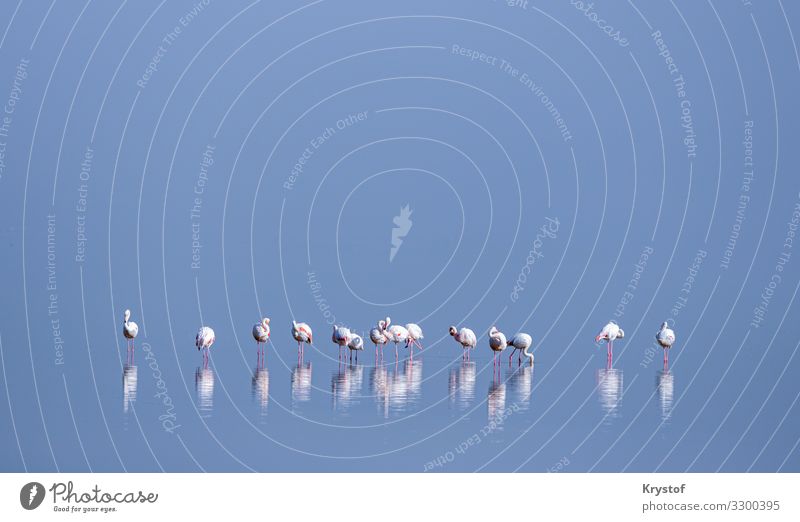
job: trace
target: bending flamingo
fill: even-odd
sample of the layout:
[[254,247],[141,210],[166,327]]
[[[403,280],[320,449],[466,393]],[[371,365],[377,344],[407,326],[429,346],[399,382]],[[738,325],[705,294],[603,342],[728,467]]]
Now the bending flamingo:
[[383,346],[389,342],[388,334],[387,336],[384,331],[385,327],[385,320],[379,320],[376,327],[373,327],[370,331],[369,335],[371,340],[375,346],[376,359],[378,356],[378,345],[382,346],[381,347],[381,354],[382,356]]
[[509,365],[513,357],[517,350],[521,352],[519,356],[519,361],[521,364],[521,358],[523,354],[528,357],[532,367],[534,362],[534,355],[528,351],[528,350],[532,344],[532,337],[526,333],[517,333],[507,342],[508,346],[513,346],[514,348],[509,358]]
[[673,330],[669,328],[667,322],[663,322],[660,329],[655,336],[658,343],[664,350],[664,367],[666,370],[668,363],[668,351],[675,341],[675,334]]
[[468,328],[462,328],[459,330],[454,326],[449,326],[449,334],[460,344],[465,351],[463,352],[462,356],[469,360],[469,350],[475,347],[477,343],[477,339],[476,336],[472,330]]
[[414,323],[409,323],[405,325],[408,335],[406,342],[406,347],[411,349],[411,354],[413,357],[413,346],[416,345],[421,351],[423,348],[419,340],[425,337],[420,326]]
[[391,325],[391,321],[390,317],[386,317],[385,321],[384,332],[388,337],[390,342],[394,342],[396,351],[396,359],[399,358],[398,347],[398,343],[408,341],[409,331],[405,327],[398,325]]
[[124,336],[127,340],[127,345],[126,360],[129,364],[133,364],[134,346],[134,340],[138,333],[138,325],[134,322],[130,320],[131,312],[127,308],[124,312],[123,333]]
[[259,365],[263,361],[264,353],[262,343],[266,343],[270,336],[270,326],[269,328],[270,319],[265,317],[261,321],[253,326],[252,334],[257,343]]
[[203,350],[204,367],[208,367],[209,351],[215,340],[215,335],[213,329],[206,326],[202,326],[197,333],[195,343],[198,351]]
[[332,341],[339,346],[339,357],[341,360],[342,354],[342,348],[348,345],[351,334],[350,330],[346,327],[333,325]]
[[489,346],[493,351],[494,361],[494,365],[497,366],[497,354],[501,352],[506,348],[507,344],[507,340],[505,335],[496,328],[496,326],[492,326],[489,332]]
[[304,347],[305,343],[311,344],[313,343],[312,336],[312,330],[309,325],[303,322],[299,323],[293,320],[292,323],[292,336],[298,343],[298,358],[302,360],[304,353]]
[[599,342],[601,340],[607,340],[607,355],[610,360],[613,355],[613,343],[615,339],[624,338],[624,331],[613,321],[609,321],[595,338],[595,342]]

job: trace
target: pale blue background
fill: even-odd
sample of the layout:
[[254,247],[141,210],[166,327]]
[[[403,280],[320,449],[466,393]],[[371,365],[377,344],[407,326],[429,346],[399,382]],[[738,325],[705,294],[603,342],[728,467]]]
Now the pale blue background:
[[[143,90],[136,85],[162,39],[192,7],[192,2],[4,2],[0,7],[0,100],[6,102],[20,57],[31,60],[9,135],[0,192],[2,255],[0,471],[426,471],[544,471],[560,465],[566,471],[800,471],[798,408],[798,253],[789,259],[760,328],[748,326],[776,264],[798,195],[798,6],[788,2],[595,2],[594,10],[629,39],[629,47],[617,45],[569,2],[419,1],[224,2],[215,0],[184,28]],[[417,359],[376,369],[370,343],[355,367],[337,365],[329,327],[307,281],[311,271],[321,287],[316,291],[336,319],[364,333],[382,315],[423,325],[426,351]],[[492,324],[533,334],[537,361],[533,374],[507,369],[494,382],[485,333]],[[659,323],[669,316],[697,251],[708,253],[674,326],[678,335],[669,375],[661,375],[660,354],[641,365]],[[617,308],[643,249],[655,249],[620,323],[625,329],[610,376],[592,338]],[[650,34],[660,29],[686,81],[698,146],[696,159],[687,160],[676,91]],[[64,365],[56,365],[47,306],[47,214],[55,214],[58,312],[65,344]],[[736,217],[743,172],[744,120],[752,120],[755,170],[743,225],[728,270],[719,265]],[[127,306],[139,324],[137,399],[124,411],[121,314]],[[317,347],[305,350],[312,367],[310,401],[291,384],[296,352],[288,331],[292,317],[313,325]],[[252,382],[256,356],[250,328],[264,314],[272,318],[274,344],[268,347],[269,397],[265,409]],[[202,322],[215,328],[213,397],[196,387],[194,333]],[[75,263],[79,167],[88,144],[95,150],[88,193],[86,262]],[[191,269],[191,209],[203,151],[216,146],[200,213],[201,269]],[[312,139],[343,117],[365,111],[367,119],[336,133],[314,152],[292,190],[282,188],[294,164]],[[533,77],[559,110],[574,138],[566,143],[540,99],[498,67],[501,57]],[[509,297],[545,217],[559,218],[557,237],[545,239],[518,302]],[[150,344],[180,426],[171,434],[162,429],[157,383],[140,347]],[[470,326],[481,336],[473,367],[461,365],[460,351],[447,334],[448,325]],[[412,227],[393,263],[388,262],[393,218],[406,203],[413,207]],[[499,57],[497,67],[452,54],[453,43]],[[501,428],[485,430],[491,414],[501,405],[507,413]],[[391,395],[374,392],[389,379]]]

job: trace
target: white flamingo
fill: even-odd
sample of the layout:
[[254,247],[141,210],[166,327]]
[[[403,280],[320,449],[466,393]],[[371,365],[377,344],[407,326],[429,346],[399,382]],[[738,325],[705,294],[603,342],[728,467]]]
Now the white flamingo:
[[130,320],[131,312],[127,308],[124,312],[123,333],[124,337],[127,339],[127,351],[126,360],[131,364],[133,363],[134,345],[134,340],[138,333],[138,325],[134,322]]
[[385,320],[384,332],[388,337],[390,342],[394,342],[396,351],[396,359],[399,358],[398,343],[408,341],[409,331],[405,327],[398,325],[392,325],[390,317],[387,316]]
[[521,358],[523,354],[528,357],[532,367],[534,362],[534,355],[528,351],[532,344],[532,337],[526,333],[517,333],[507,342],[508,346],[513,346],[514,348],[509,358],[509,363],[518,349],[521,352],[519,356],[519,362],[521,362]]
[[664,350],[664,366],[666,370],[668,363],[668,352],[675,341],[675,334],[673,330],[669,328],[667,322],[663,322],[660,329],[655,336],[658,343]]
[[385,320],[379,320],[376,327],[374,327],[369,331],[370,340],[374,343],[375,347],[376,359],[378,355],[378,346],[381,345],[381,353],[382,355],[383,346],[389,342],[388,334],[387,336],[384,331],[385,327]]
[[269,328],[270,319],[265,317],[261,321],[253,326],[252,334],[257,343],[259,366],[263,361],[263,357],[264,353],[262,343],[266,343],[269,339],[270,335],[270,326]]
[[292,336],[298,343],[298,358],[302,359],[304,352],[304,346],[306,343],[311,344],[313,343],[313,335],[312,330],[308,324],[301,322],[299,323],[293,320],[292,323]]
[[420,326],[414,323],[409,323],[405,325],[405,327],[408,333],[406,344],[406,348],[411,348],[411,353],[413,357],[413,346],[416,345],[421,351],[423,348],[419,340],[424,338],[422,330]]
[[607,340],[607,355],[610,360],[613,354],[613,344],[614,340],[624,338],[624,331],[612,320],[607,323],[595,338],[595,342],[599,342],[601,340]]
[[347,328],[342,326],[335,325],[333,326],[332,341],[339,346],[339,356],[341,359],[342,353],[342,348],[347,346],[351,335],[351,331]]
[[356,333],[351,332],[347,345],[350,351],[350,360],[352,361],[354,351],[356,358],[356,364],[358,361],[358,351],[364,351],[364,342],[362,337]]
[[469,360],[469,350],[474,348],[477,343],[477,338],[474,332],[468,328],[462,328],[459,330],[454,326],[449,326],[449,334],[462,346],[465,351],[463,352],[462,356]]
[[501,352],[506,348],[507,344],[507,340],[505,335],[496,328],[496,326],[492,326],[489,332],[489,347],[493,350],[494,362],[495,367],[497,364],[497,354]]
[[212,328],[206,326],[202,326],[197,333],[195,343],[198,351],[202,350],[203,354],[204,366],[207,367],[209,355],[209,351],[215,340],[215,334]]

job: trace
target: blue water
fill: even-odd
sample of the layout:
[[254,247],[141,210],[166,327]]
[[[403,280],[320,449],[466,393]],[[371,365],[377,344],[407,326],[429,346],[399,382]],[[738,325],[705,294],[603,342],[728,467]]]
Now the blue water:
[[[2,294],[0,321],[0,471],[766,471],[800,472],[798,408],[800,262],[795,243],[800,214],[797,86],[800,82],[797,37],[800,7],[787,2],[615,2],[535,4],[531,1],[213,2],[7,2],[0,6],[0,222]],[[425,332],[421,354],[387,347],[381,361],[368,341],[357,362],[340,361],[330,337],[333,324],[344,324],[363,335],[386,314],[398,324],[419,323]],[[534,367],[502,354],[496,370],[485,334],[491,326],[533,335]],[[593,336],[611,319],[625,328],[610,362]],[[316,336],[300,363],[290,333],[291,319],[310,323]],[[479,344],[468,362],[447,332],[450,325],[475,329]],[[128,307],[139,326],[134,363],[127,365],[121,315]],[[261,368],[251,328],[263,316],[271,317],[272,337]],[[666,319],[678,336],[666,367],[653,335]],[[217,332],[207,369],[193,343],[201,324]]]

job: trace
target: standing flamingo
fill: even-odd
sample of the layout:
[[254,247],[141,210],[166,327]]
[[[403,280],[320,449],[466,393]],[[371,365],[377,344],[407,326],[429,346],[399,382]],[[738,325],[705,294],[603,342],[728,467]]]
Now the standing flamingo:
[[396,359],[399,359],[398,347],[398,343],[408,341],[409,333],[405,327],[398,325],[392,325],[390,317],[387,316],[385,320],[384,332],[388,337],[390,342],[394,342],[396,351]]
[[462,356],[469,360],[469,350],[475,347],[477,343],[477,339],[475,334],[470,328],[463,328],[459,331],[455,326],[449,326],[449,334],[460,344],[461,344],[465,351],[463,352]]
[[303,322],[299,323],[293,320],[292,323],[292,336],[298,343],[298,358],[302,360],[304,353],[304,343],[313,344],[312,335],[312,331],[309,325]]
[[364,343],[363,338],[359,335],[355,333],[351,333],[350,337],[348,341],[347,345],[350,350],[350,360],[352,363],[353,356],[353,352],[355,352],[356,360],[356,364],[358,361],[358,351],[364,351]]
[[526,333],[517,333],[507,342],[508,346],[513,346],[514,348],[509,358],[509,365],[513,357],[517,350],[520,350],[519,361],[521,364],[521,358],[522,354],[529,358],[532,367],[533,365],[535,356],[528,351],[532,344],[532,337]]
[[215,334],[212,328],[206,326],[202,326],[197,333],[195,343],[198,351],[203,350],[204,367],[208,367],[209,351],[215,340]]
[[669,328],[667,322],[663,322],[660,329],[655,336],[658,343],[664,350],[664,368],[666,369],[668,365],[668,351],[675,341],[675,334],[673,330]]
[[346,327],[333,325],[332,341],[339,346],[339,357],[341,360],[342,354],[342,348],[348,345],[351,334],[350,330]]
[[381,347],[381,355],[383,350],[383,346],[389,342],[388,334],[387,336],[384,331],[385,327],[385,320],[379,320],[376,327],[373,327],[370,331],[369,335],[371,340],[375,346],[376,359],[378,356],[378,345],[382,346]]
[[262,343],[266,343],[269,339],[270,335],[270,326],[269,328],[270,319],[265,317],[261,321],[253,326],[252,334],[257,343],[259,365],[264,361],[264,353]]
[[505,335],[496,328],[496,326],[492,326],[489,332],[489,347],[493,350],[494,358],[494,365],[497,366],[498,365],[497,358],[497,354],[501,352],[506,348],[507,344],[507,340]]
[[414,323],[409,323],[405,325],[405,327],[408,333],[408,337],[406,341],[406,347],[411,349],[411,354],[413,358],[413,346],[416,345],[421,351],[423,348],[419,340],[425,337],[420,326]]
[[624,331],[612,320],[607,323],[596,337],[594,342],[598,342],[601,340],[607,340],[607,356],[610,361],[613,355],[613,343],[616,338],[624,338]]
[[134,347],[134,340],[138,333],[138,325],[134,322],[130,320],[131,312],[127,308],[124,312],[123,333],[124,336],[127,340],[127,346],[126,361],[131,364],[133,363]]

